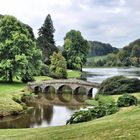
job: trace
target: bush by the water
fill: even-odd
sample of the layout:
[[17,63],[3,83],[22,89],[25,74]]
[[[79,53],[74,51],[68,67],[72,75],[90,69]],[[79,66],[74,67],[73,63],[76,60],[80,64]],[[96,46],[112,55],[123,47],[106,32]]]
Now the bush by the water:
[[76,111],[66,123],[67,124],[72,124],[77,123],[84,122],[95,119],[108,115],[116,113],[119,110],[116,104],[114,103],[116,102],[109,102],[105,103],[104,101],[99,100],[99,104],[96,106],[91,107],[87,107],[78,111]]
[[139,92],[140,90],[140,80],[136,78],[127,78],[123,76],[115,76],[110,78],[109,78],[105,80],[102,82],[98,91],[99,94],[110,95],[117,94],[128,93]]
[[127,107],[133,105],[137,105],[138,104],[138,100],[135,96],[127,94],[123,94],[125,95],[120,96],[117,101],[118,108],[119,107]]

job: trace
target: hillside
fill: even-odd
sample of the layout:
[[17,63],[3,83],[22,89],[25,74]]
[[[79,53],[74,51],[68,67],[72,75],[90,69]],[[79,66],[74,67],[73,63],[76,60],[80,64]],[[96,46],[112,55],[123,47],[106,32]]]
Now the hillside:
[[108,54],[113,52],[117,52],[119,50],[117,48],[113,47],[109,44],[96,41],[89,41],[90,47],[90,48],[89,52],[88,57],[99,56],[107,55]]
[[103,66],[108,67],[117,66],[121,67],[119,66],[132,66],[139,67],[140,65],[140,39],[137,39],[126,46],[119,50],[119,52],[113,53],[109,53],[109,54],[102,57],[102,56],[98,58],[94,57],[87,60],[87,62],[86,66],[91,67],[91,66],[94,67],[99,67]]
[[122,65],[128,66],[132,65],[130,66],[140,66],[140,39],[138,39],[132,42],[127,46],[126,46],[121,50],[120,51],[117,55],[117,57],[118,61],[122,62]]

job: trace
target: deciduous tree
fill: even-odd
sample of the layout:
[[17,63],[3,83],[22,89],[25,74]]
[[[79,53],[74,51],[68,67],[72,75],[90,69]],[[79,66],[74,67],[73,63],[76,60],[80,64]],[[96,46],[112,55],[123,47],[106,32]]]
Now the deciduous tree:
[[51,61],[50,70],[51,75],[55,78],[67,78],[67,71],[66,60],[65,59],[60,52],[56,53],[55,51],[51,57]]
[[64,39],[64,49],[63,54],[67,62],[67,67],[70,69],[82,70],[82,67],[83,65],[86,61],[89,48],[89,44],[88,44],[87,40],[85,40],[82,36],[80,31],[72,30],[70,31],[69,31],[66,35]]
[[12,82],[14,77],[19,77],[24,79],[26,77],[27,81],[29,76],[31,78],[33,74],[37,73],[40,67],[41,62],[40,59],[41,55],[41,51],[40,50],[36,48],[36,43],[32,40],[32,36],[30,34],[28,30],[22,22],[18,21],[15,17],[6,15],[0,21],[0,77],[7,81]]

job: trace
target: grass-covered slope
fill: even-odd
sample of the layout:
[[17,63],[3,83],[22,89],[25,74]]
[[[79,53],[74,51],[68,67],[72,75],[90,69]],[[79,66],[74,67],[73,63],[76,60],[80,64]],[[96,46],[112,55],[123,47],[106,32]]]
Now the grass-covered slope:
[[139,140],[140,138],[140,106],[134,107],[124,108],[116,114],[108,116],[92,121],[89,122],[72,125],[55,127],[44,128],[30,129],[14,129],[0,130],[0,140],[5,140],[3,139],[10,140],[70,140],[68,139],[75,140]]
[[1,81],[0,86],[0,116],[8,116],[6,115],[14,114],[23,110],[23,107],[21,105],[17,103],[12,99],[15,94],[17,95],[21,93],[23,89],[24,91],[25,87],[25,84],[20,83],[18,82],[10,84],[8,83],[2,83]]

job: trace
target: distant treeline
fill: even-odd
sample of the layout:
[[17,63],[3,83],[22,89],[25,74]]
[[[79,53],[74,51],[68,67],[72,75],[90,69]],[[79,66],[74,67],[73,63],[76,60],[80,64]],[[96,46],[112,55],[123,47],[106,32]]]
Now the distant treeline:
[[90,47],[88,57],[99,56],[107,55],[108,54],[114,52],[118,52],[119,51],[118,48],[113,47],[109,44],[108,43],[104,43],[96,41],[89,41]]
[[96,57],[91,58],[93,59],[88,59],[87,64],[85,65],[90,66],[97,67],[104,66],[108,66],[106,67],[113,66],[132,66],[139,67],[140,65],[140,39],[138,39],[132,42],[127,46],[126,46],[117,52],[111,53],[106,56],[99,58],[101,59],[96,59]]

